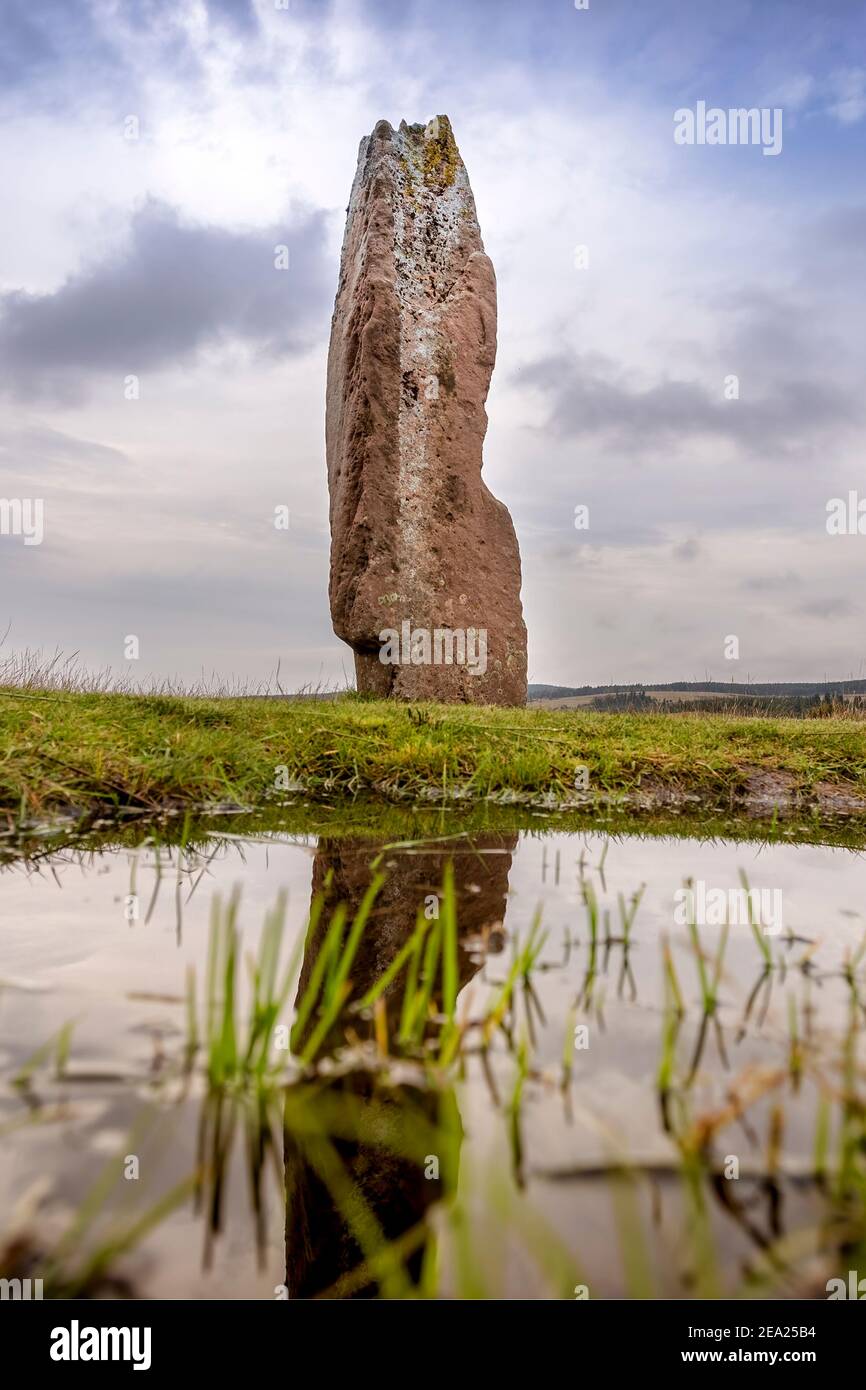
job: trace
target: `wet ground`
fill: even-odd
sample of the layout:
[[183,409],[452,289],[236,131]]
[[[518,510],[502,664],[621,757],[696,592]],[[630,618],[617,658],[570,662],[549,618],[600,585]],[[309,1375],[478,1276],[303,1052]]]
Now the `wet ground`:
[[[861,946],[866,930],[866,857],[856,850],[806,844],[500,831],[420,841],[221,834],[182,850],[143,835],[141,845],[86,853],[70,848],[6,864],[0,875],[0,1208],[9,1216],[0,1244],[0,1269],[44,1277],[52,1290],[184,1299],[427,1294],[488,1297],[826,1296],[826,1280],[854,1268],[864,1229]],[[287,894],[278,979],[297,948],[297,969],[280,1015],[266,1019],[268,1067],[242,1082],[216,1078],[207,1015],[232,987],[239,1034],[252,1012],[250,970],[280,895]],[[377,871],[384,875],[342,983],[327,931],[338,903],[345,903],[347,931]],[[233,892],[243,951],[230,987],[223,958],[208,983],[208,946],[225,930]],[[435,960],[424,957],[431,925],[451,910],[442,887],[452,862],[457,938],[450,986],[446,927]],[[297,1019],[318,973],[341,1006],[326,1019],[321,1002]],[[427,966],[438,982],[407,1022]]]

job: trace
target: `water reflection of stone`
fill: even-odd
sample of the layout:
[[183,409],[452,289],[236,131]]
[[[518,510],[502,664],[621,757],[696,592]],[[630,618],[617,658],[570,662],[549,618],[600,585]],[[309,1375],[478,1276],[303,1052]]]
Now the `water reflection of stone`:
[[[286,1284],[290,1297],[371,1297],[389,1291],[380,1274],[364,1267],[362,1243],[400,1245],[400,1277],[414,1287],[420,1281],[426,1236],[425,1215],[432,1204],[454,1188],[461,1130],[452,1094],[414,1080],[398,1082],[373,1066],[362,1064],[315,1078],[300,1092],[305,1113],[321,1123],[322,1139],[299,1134],[290,1122],[285,1133],[286,1219]],[[517,836],[487,835],[386,854],[383,865],[388,875],[368,921],[352,967],[350,1001],[359,999],[384,973],[415,930],[419,905],[429,908],[442,886],[447,860],[453,861],[457,908],[459,986],[463,987],[478,970],[486,952],[501,949],[509,870]],[[312,894],[327,893],[327,906],[306,942],[298,995],[302,999],[324,940],[333,907],[346,902],[350,922],[368,887],[377,846],[359,840],[320,841],[314,864]],[[328,1040],[328,1053],[374,1036],[374,1020],[349,1012]],[[393,979],[384,996],[390,1038],[394,1038],[406,988],[406,968]],[[315,1024],[308,1021],[305,1038]]]

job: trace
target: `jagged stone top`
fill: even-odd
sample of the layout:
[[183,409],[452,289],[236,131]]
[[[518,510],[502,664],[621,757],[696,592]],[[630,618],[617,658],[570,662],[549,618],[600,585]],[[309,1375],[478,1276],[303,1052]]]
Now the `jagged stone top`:
[[418,290],[423,286],[436,300],[445,296],[453,284],[455,270],[473,251],[484,251],[473,194],[448,116],[440,113],[426,124],[401,122],[396,131],[386,119],[378,121],[372,133],[360,141],[357,167],[348,209],[346,240],[364,185],[369,186],[380,171],[386,174],[394,190],[395,255],[398,283],[412,282]]

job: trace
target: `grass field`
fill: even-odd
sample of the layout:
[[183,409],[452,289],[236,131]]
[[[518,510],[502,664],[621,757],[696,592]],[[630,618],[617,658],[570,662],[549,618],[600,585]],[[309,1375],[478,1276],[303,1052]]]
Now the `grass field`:
[[320,801],[372,796],[385,801],[516,801],[545,807],[624,795],[662,805],[674,798],[696,798],[702,808],[733,808],[756,796],[856,814],[866,812],[866,731],[862,722],[842,719],[803,720],[612,714],[370,702],[349,696],[334,701],[214,698],[0,690],[0,805],[10,821],[43,818],[57,812],[92,814],[132,807],[152,812],[217,803],[261,808],[300,793]]

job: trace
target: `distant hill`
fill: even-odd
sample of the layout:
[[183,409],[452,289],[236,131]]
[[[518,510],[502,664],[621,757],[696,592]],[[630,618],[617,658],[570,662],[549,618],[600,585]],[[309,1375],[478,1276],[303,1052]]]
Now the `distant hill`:
[[866,693],[866,679],[842,681],[737,684],[729,682],[695,681],[664,683],[645,682],[628,684],[570,687],[542,684],[530,684],[528,688],[528,701],[568,698],[583,696],[587,697],[644,692],[678,692],[698,694],[790,697],[805,696],[836,696]]

